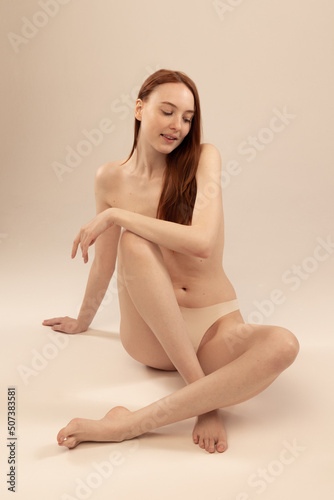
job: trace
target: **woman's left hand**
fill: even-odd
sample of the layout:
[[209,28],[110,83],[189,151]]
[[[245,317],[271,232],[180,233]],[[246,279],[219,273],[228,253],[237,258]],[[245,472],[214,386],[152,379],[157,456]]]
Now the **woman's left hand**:
[[78,247],[80,246],[84,263],[88,263],[88,247],[95,243],[96,239],[106,230],[114,224],[111,217],[111,208],[109,208],[100,213],[95,217],[90,222],[83,226],[75,239],[73,243],[72,251],[71,255],[73,259],[76,255]]

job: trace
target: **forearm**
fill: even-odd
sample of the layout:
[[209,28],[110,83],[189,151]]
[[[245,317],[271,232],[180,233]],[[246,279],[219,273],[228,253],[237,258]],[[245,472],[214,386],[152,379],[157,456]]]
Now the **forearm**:
[[115,224],[120,226],[160,246],[177,252],[194,256],[203,256],[206,250],[206,240],[205,235],[199,227],[190,226],[153,218],[140,214],[118,208],[110,208],[109,213],[110,221]]
[[108,288],[109,283],[113,273],[113,270],[104,270],[98,267],[95,259],[92,264],[83,300],[77,320],[87,328],[88,328],[96,314],[97,311],[100,306],[103,299]]

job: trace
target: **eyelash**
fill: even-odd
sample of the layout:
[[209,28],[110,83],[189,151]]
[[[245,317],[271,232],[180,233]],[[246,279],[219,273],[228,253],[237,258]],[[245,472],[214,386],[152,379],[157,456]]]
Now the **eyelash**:
[[[167,116],[171,116],[172,114],[172,112],[167,112],[162,110],[163,114]],[[185,122],[189,124],[191,124],[191,120],[189,119],[184,119]]]

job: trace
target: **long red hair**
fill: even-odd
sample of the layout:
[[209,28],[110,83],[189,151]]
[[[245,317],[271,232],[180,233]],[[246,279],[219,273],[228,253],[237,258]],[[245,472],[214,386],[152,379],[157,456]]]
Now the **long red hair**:
[[[178,147],[166,156],[167,167],[164,174],[163,185],[161,194],[157,210],[157,218],[187,225],[191,223],[193,210],[197,193],[196,176],[200,153],[201,131],[201,115],[199,95],[195,84],[188,76],[181,72],[162,69],[149,76],[143,84],[138,94],[138,99],[146,100],[156,86],[166,83],[183,83],[189,88],[193,95],[195,106],[195,113],[192,120],[190,131]],[[134,139],[133,146],[130,154],[126,162],[130,159],[136,149],[141,122],[135,118]]]

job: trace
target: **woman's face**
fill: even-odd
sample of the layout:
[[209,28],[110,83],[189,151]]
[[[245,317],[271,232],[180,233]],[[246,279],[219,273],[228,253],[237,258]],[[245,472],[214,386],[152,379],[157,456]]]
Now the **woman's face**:
[[140,139],[149,142],[151,146],[161,153],[168,154],[178,147],[189,132],[191,128],[191,123],[195,110],[194,98],[192,93],[188,87],[182,83],[166,83],[156,87],[145,101],[137,100],[135,116],[141,121],[140,134]]

